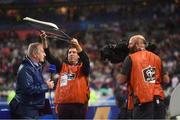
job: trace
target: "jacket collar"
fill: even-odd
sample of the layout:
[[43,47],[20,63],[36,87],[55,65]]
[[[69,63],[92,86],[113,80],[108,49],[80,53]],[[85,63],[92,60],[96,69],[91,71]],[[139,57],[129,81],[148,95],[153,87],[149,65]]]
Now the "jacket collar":
[[25,61],[29,63],[30,65],[36,69],[39,68],[41,68],[41,65],[40,64],[33,61],[32,61],[30,57],[26,56],[25,59]]

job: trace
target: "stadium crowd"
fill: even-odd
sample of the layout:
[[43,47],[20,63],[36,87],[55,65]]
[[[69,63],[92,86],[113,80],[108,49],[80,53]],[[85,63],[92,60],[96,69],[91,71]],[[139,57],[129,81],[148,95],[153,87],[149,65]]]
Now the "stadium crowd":
[[[180,15],[178,14],[180,10],[177,4],[172,2],[168,3],[156,4],[146,4],[144,1],[140,6],[136,5],[106,5],[83,7],[83,5],[81,9],[77,7],[70,7],[64,10],[59,8],[42,11],[42,9],[39,9],[39,12],[34,12],[37,14],[29,13],[34,17],[40,18],[46,20],[46,21],[54,19],[54,22],[64,27],[66,27],[65,30],[71,33],[78,33],[76,35],[87,52],[90,58],[91,65],[90,84],[91,89],[98,91],[99,98],[104,97],[112,97],[115,89],[117,85],[116,80],[117,74],[120,70],[122,63],[114,64],[106,61],[102,61],[100,57],[100,49],[105,45],[111,43],[115,44],[121,40],[128,40],[130,35],[137,33],[141,33],[146,36],[146,39],[153,43],[157,45],[156,53],[162,58],[164,66],[166,70],[169,74],[171,79],[171,83],[167,85],[164,85],[165,92],[167,99],[167,106],[172,90],[178,85],[180,78],[180,43],[179,45],[180,37],[180,33],[179,29],[180,25]],[[34,41],[40,41],[38,34],[35,30],[14,28],[9,30],[1,28],[0,35],[0,100],[1,100],[7,97],[7,91],[15,88],[16,74],[21,61],[25,55],[28,44]],[[13,12],[8,14],[4,14],[2,10],[0,10],[0,18],[8,18],[0,22],[4,27],[8,22],[17,21],[12,24],[18,24],[22,17],[28,13],[28,9],[23,10],[25,11]],[[52,49],[57,56],[63,54],[64,49],[59,49],[61,42],[62,41],[55,40],[51,43],[55,47]],[[49,67],[45,66],[44,73],[44,77],[48,77],[48,68]],[[76,28],[77,23],[81,24]],[[123,91],[127,88],[122,87]],[[9,20],[9,17],[14,18]],[[63,24],[67,25],[68,26],[63,26]]]

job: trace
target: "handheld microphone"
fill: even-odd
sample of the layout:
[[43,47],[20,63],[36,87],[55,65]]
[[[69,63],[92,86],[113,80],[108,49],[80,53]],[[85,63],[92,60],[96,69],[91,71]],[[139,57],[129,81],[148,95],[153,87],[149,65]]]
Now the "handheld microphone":
[[[54,76],[56,72],[56,66],[54,64],[50,64],[49,68],[50,76],[50,81],[54,81]],[[50,105],[54,104],[53,103],[53,100],[51,96],[51,89],[49,89],[49,95]],[[55,89],[54,87],[53,89]]]
[[51,81],[54,81],[54,75],[56,72],[56,66],[54,64],[50,64],[49,68],[50,76]]

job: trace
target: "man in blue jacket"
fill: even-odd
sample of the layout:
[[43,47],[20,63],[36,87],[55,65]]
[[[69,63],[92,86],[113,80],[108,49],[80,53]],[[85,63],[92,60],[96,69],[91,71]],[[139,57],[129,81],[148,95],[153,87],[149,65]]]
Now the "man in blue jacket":
[[10,103],[11,114],[12,118],[37,119],[40,115],[40,111],[44,108],[45,100],[45,92],[46,92],[54,87],[54,82],[49,80],[45,82],[43,79],[42,73],[42,69],[41,62],[44,62],[44,59],[46,55],[43,48],[42,44],[38,43],[31,43],[28,48],[27,56],[25,58],[20,66],[18,70],[16,88],[16,95]]

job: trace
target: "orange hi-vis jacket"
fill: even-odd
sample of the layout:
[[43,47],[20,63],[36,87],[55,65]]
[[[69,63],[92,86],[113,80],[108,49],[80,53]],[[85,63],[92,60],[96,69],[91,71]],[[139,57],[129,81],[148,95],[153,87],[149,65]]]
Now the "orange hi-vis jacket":
[[90,95],[89,86],[88,77],[82,73],[84,72],[81,71],[82,67],[82,63],[75,66],[71,66],[67,64],[63,63],[62,65],[62,69],[61,69],[59,78],[57,84],[55,92],[55,96],[54,101],[56,105],[59,104],[74,103],[87,104],[87,103],[89,99],[89,93]]
[[132,61],[132,65],[130,81],[128,88],[128,109],[133,109],[134,107],[134,97],[135,95],[138,99],[140,103],[140,104],[148,102],[152,102],[154,98],[154,96],[159,96],[162,100],[164,99],[164,95],[163,90],[160,83],[161,83],[161,76],[162,68],[161,61],[159,57],[153,53],[145,50],[141,51],[139,51],[135,53],[129,55]]

